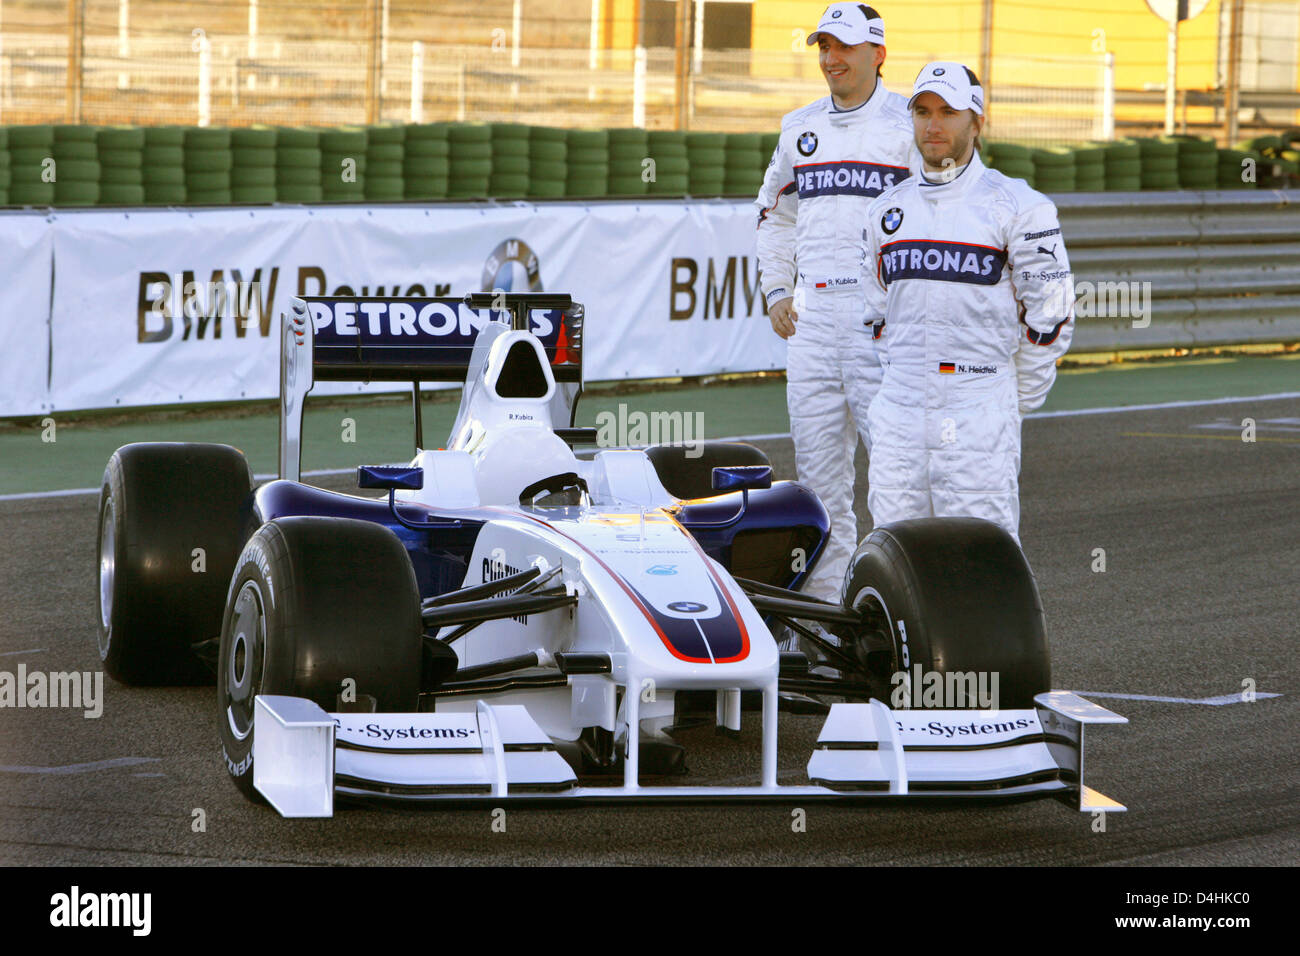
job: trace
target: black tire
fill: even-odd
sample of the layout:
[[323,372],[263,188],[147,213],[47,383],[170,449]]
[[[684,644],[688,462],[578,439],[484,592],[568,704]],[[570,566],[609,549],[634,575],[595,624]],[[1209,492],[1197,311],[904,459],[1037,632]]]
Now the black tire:
[[253,785],[254,698],[259,694],[296,696],[311,699],[327,711],[336,711],[344,679],[353,679],[358,701],[372,695],[380,712],[413,712],[418,709],[423,641],[418,586],[409,556],[397,537],[384,526],[354,519],[297,516],[278,519],[263,525],[248,541],[235,566],[221,632],[217,679],[220,735],[227,770],[238,789],[251,800],[262,802]]
[[[846,575],[843,596],[845,607],[865,609],[877,642],[857,644],[860,655],[870,646],[890,648],[865,664],[892,696],[890,676],[902,670],[913,676],[919,663],[923,672],[983,674],[990,690],[993,673],[998,675],[998,708],[1032,708],[1034,695],[1050,690],[1050,664],[1044,618],[1035,578],[1019,546],[1001,526],[976,518],[928,518],[903,521],[874,529],[856,550]],[[913,683],[913,707],[922,706],[921,687]]]
[[718,494],[712,488],[712,471],[714,467],[760,465],[771,465],[765,453],[754,446],[745,443],[717,441],[675,445],[656,445],[648,447],[646,451],[665,489],[676,498],[689,499],[710,497]]
[[[97,542],[99,561],[99,608],[98,649],[106,670],[113,678],[128,685],[211,684],[212,673],[192,651],[192,644],[219,636],[230,576],[251,524],[251,475],[243,455],[229,445],[137,442],[118,449],[108,461],[101,490]],[[203,548],[202,573],[196,570],[195,548]]]

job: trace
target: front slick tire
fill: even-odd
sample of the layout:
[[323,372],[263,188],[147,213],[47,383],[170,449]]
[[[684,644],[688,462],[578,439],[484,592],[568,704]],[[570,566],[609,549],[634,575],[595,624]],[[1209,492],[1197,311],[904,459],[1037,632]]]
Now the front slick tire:
[[252,536],[236,563],[222,628],[218,666],[219,727],[225,762],[233,782],[248,799],[262,802],[253,785],[254,702],[258,694],[309,698],[328,712],[338,710],[339,696],[352,687],[359,703],[373,696],[378,712],[413,712],[418,709],[421,671],[422,628],[417,581],[406,549],[387,527],[369,522],[328,517],[286,517],[265,524]]
[[[1050,690],[1050,664],[1043,611],[1034,576],[1019,546],[1001,526],[976,518],[926,518],[898,522],[873,530],[855,552],[845,578],[844,605],[864,610],[870,630],[889,637],[890,654],[875,654],[871,664],[875,684],[889,688],[889,706],[935,707],[935,700],[925,698],[926,676],[935,673],[945,676],[940,709],[977,709],[980,703],[948,690],[979,688],[992,694],[996,674],[995,709],[1033,708],[1033,695]],[[905,700],[895,675],[905,671],[911,682],[911,699]],[[965,680],[947,678],[954,674],[968,675]],[[920,665],[922,681],[918,686],[916,666]]]

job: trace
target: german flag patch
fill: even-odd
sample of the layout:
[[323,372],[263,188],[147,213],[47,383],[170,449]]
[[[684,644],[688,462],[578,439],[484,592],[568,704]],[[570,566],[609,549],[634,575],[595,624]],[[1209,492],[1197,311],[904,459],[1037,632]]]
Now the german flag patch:
[[947,362],[939,362],[939,372],[942,374],[954,374],[956,370],[956,366],[955,363]]

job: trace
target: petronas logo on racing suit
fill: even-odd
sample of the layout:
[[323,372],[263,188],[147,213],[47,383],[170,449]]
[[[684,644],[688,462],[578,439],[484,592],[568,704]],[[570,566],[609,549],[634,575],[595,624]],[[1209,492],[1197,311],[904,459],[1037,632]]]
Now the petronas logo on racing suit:
[[877,196],[885,189],[908,177],[908,169],[904,167],[865,162],[842,161],[795,166],[797,191],[801,201],[813,197],[836,195]]
[[923,240],[900,240],[880,246],[880,276],[885,285],[901,279],[926,279],[996,286],[1002,276],[1007,258],[1007,250],[995,249],[989,246],[958,242]]

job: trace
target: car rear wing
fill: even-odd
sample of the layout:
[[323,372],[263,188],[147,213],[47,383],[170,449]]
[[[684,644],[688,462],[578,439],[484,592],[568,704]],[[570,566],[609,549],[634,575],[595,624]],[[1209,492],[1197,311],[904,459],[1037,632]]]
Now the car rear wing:
[[280,477],[298,481],[300,473],[302,418],[305,399],[316,381],[412,382],[416,448],[423,446],[419,393],[421,382],[464,382],[471,369],[475,339],[492,322],[530,331],[540,342],[571,418],[582,383],[582,344],[583,306],[564,293],[472,293],[461,298],[293,296],[289,312],[282,317],[280,395]]

